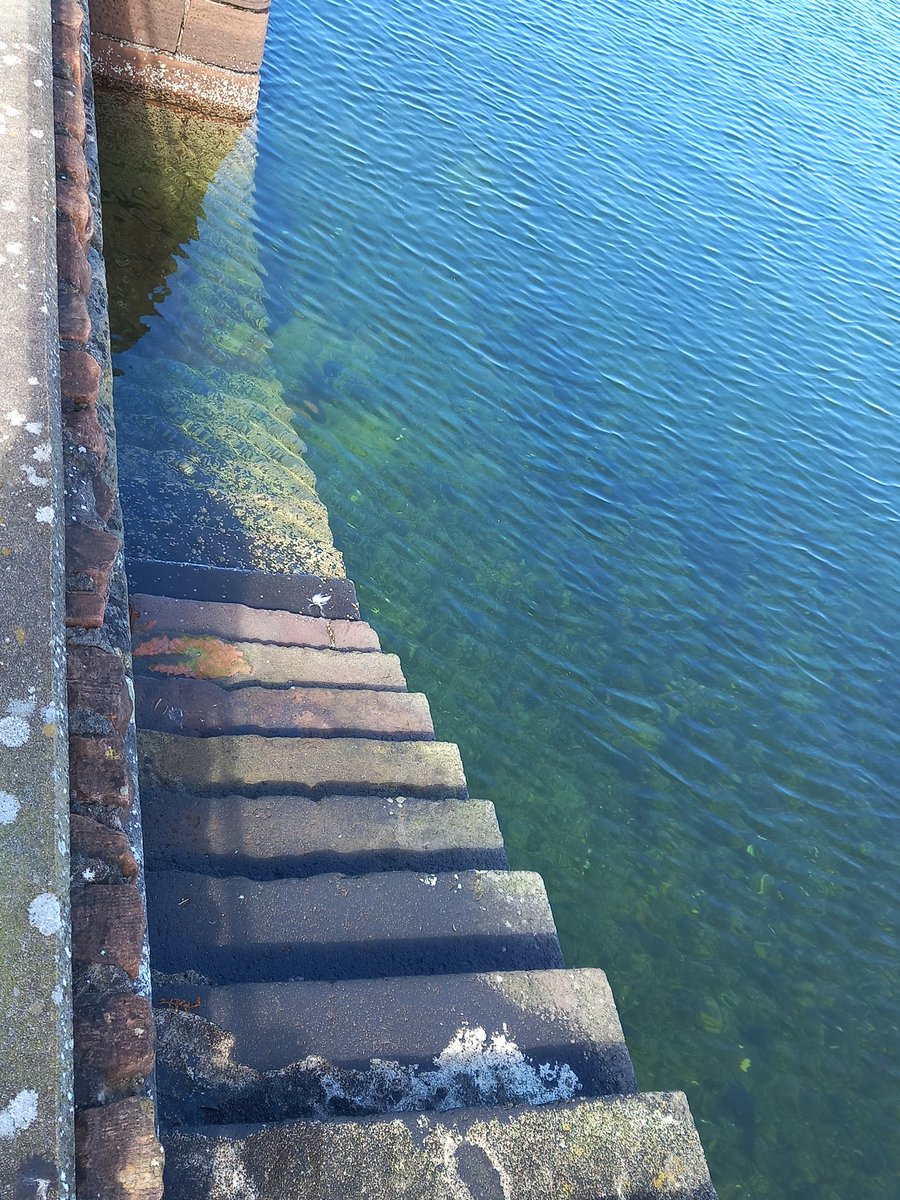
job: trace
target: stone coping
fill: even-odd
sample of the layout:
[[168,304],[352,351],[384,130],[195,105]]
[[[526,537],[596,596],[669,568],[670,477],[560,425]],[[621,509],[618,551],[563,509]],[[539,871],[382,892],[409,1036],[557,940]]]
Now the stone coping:
[[72,1056],[69,921],[68,805],[64,627],[63,499],[56,291],[54,146],[50,0],[3,0],[0,10],[0,290],[3,318],[0,322],[0,630],[0,984],[0,1196],[67,1196],[73,1183]]

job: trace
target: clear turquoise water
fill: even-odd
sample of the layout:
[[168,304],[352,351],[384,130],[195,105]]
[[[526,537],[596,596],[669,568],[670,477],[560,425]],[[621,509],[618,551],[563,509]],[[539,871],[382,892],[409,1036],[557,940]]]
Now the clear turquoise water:
[[[472,792],[496,801],[514,864],[544,873],[568,961],[608,970],[643,1089],[685,1087],[722,1197],[882,1200],[898,1195],[897,772],[900,755],[900,457],[898,319],[900,152],[900,16],[875,3],[661,0],[656,4],[540,2],[347,4],[284,0],[274,6],[252,178],[238,191],[213,182],[194,236],[144,308],[143,337],[119,321],[118,394],[123,444],[166,406],[165,356],[202,392],[234,368],[205,346],[235,306],[254,331],[254,373],[291,406],[351,575],[388,648],[401,653],[411,687],[429,693],[439,735],[460,742]],[[125,478],[131,547],[164,550],[166,533],[150,526],[141,478]],[[163,206],[151,220],[183,237]],[[108,196],[107,229],[125,200]]]

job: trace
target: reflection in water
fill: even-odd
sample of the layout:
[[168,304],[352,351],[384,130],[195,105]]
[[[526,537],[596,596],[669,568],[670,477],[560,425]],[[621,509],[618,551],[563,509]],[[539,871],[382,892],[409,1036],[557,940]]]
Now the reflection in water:
[[179,109],[148,103],[122,92],[98,89],[96,96],[99,150],[102,166],[105,255],[108,279],[110,316],[113,352],[125,352],[149,328],[145,318],[156,313],[157,307],[170,293],[169,280],[182,256],[181,247],[197,238],[204,197],[215,172],[235,145],[242,131],[238,124],[209,120]]
[[[104,95],[98,108],[113,338],[120,476],[129,553],[133,556],[343,575],[344,571],[298,435],[270,363],[260,268],[252,220],[256,146],[252,132],[115,95]],[[140,355],[127,354],[140,338]]]

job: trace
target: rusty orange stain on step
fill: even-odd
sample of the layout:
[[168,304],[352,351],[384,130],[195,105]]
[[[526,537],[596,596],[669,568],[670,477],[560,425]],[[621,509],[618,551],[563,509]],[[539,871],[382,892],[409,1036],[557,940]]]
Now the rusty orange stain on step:
[[136,645],[133,652],[136,657],[148,657],[172,660],[150,663],[150,670],[160,674],[205,679],[225,678],[251,674],[252,669],[243,652],[235,646],[218,638],[207,636],[194,637],[184,636],[172,637],[161,635]]

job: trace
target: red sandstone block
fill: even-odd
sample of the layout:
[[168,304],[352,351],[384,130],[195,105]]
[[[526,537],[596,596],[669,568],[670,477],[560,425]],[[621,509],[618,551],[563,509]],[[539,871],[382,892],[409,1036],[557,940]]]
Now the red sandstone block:
[[399,740],[433,740],[434,731],[426,696],[404,692],[359,689],[243,687],[230,692],[208,681],[178,678],[159,679],[145,676],[135,681],[138,722],[140,729],[203,736],[241,732],[293,736],[341,736]]
[[53,84],[54,106],[54,120],[57,131],[67,133],[83,145],[86,133],[86,119],[82,89],[69,81],[55,78]]
[[127,729],[133,710],[130,692],[126,682],[123,658],[116,653],[92,646],[70,644],[67,649],[67,668],[68,702],[70,710],[78,708],[99,715],[122,734]]
[[93,593],[66,591],[66,617],[65,624],[67,628],[78,628],[89,629],[100,628],[105,620],[106,596]]
[[60,355],[61,389],[63,397],[78,405],[91,405],[96,404],[99,394],[100,371],[99,364],[90,354],[82,350],[63,350]]
[[71,852],[92,859],[99,860],[116,868],[127,881],[135,880],[137,873],[137,865],[128,838],[122,831],[111,828],[89,817],[73,812],[69,816]]
[[107,84],[209,113],[218,119],[226,117],[245,118],[255,111],[259,89],[259,74],[243,74],[143,47],[130,45],[106,37],[94,35],[91,40],[91,48],[94,78]]
[[78,141],[65,132],[57,135],[55,149],[57,174],[86,188],[88,184],[88,168],[83,148]]
[[90,241],[94,231],[94,220],[93,207],[86,186],[69,179],[59,178],[57,182],[57,206],[58,216],[67,217],[72,223],[77,234],[85,245]]
[[74,1023],[75,1057],[83,1080],[86,1074],[94,1090],[102,1094],[143,1083],[150,1075],[154,1066],[155,1032],[154,1019],[150,1003],[147,997],[126,993],[111,997],[105,1004],[82,1011],[76,1011]]
[[[103,584],[108,584],[109,573],[122,544],[120,538],[106,530],[78,523],[66,522],[66,578],[83,575],[89,576],[95,584],[94,590],[100,592]],[[71,590],[89,590],[75,588]]]
[[116,498],[115,493],[101,472],[93,473],[91,481],[97,516],[101,521],[106,522],[111,515],[115,506]]
[[93,33],[174,53],[177,46],[185,9],[184,0],[90,0],[91,24]]
[[71,81],[80,88],[83,86],[84,74],[84,65],[81,41],[81,30],[73,26],[54,23],[52,29],[53,73],[55,77]]
[[144,926],[144,910],[140,894],[134,884],[94,884],[75,889],[71,896],[73,960],[80,962],[121,967],[133,981],[139,973],[143,946]]
[[131,597],[133,616],[133,631],[136,636],[154,633],[205,634],[238,640],[341,650],[380,650],[378,635],[366,622],[304,616],[280,610],[258,609],[234,603],[208,602],[136,594]]
[[148,1098],[131,1097],[114,1103],[80,1110],[75,1116],[76,1185],[78,1200],[161,1200],[163,1193],[163,1151],[156,1137],[154,1104]]
[[106,436],[99,422],[95,407],[90,407],[64,412],[63,417],[65,431],[70,439],[76,453],[83,454],[89,453],[96,456],[98,468],[102,468],[105,462],[107,446]]
[[53,0],[52,9],[52,20],[54,24],[76,29],[80,32],[83,26],[84,12],[80,0]]
[[250,11],[206,0],[192,0],[179,49],[181,53],[201,62],[237,71],[255,73],[259,71],[263,55],[268,19],[267,12]]
[[92,327],[85,299],[80,292],[61,291],[58,296],[59,336],[62,341],[70,341],[86,345],[89,341]]
[[159,677],[178,677],[211,680],[224,687],[242,686],[251,683],[267,686],[301,686],[406,691],[406,684],[396,655],[224,640],[214,637],[158,634],[150,637],[135,635],[132,640],[134,669],[144,675],[153,674]]
[[[57,223],[57,247],[58,275],[60,282],[71,285],[85,297],[89,294],[92,282],[92,273],[83,242],[76,232],[74,225],[70,220],[64,218]],[[75,144],[74,140],[65,135],[58,135],[57,144],[60,136]]]
[[108,737],[83,737],[71,734],[69,744],[70,778],[70,796],[73,803],[84,805],[99,805],[126,810],[130,808],[132,799],[130,774],[127,767],[123,737],[114,733]]

